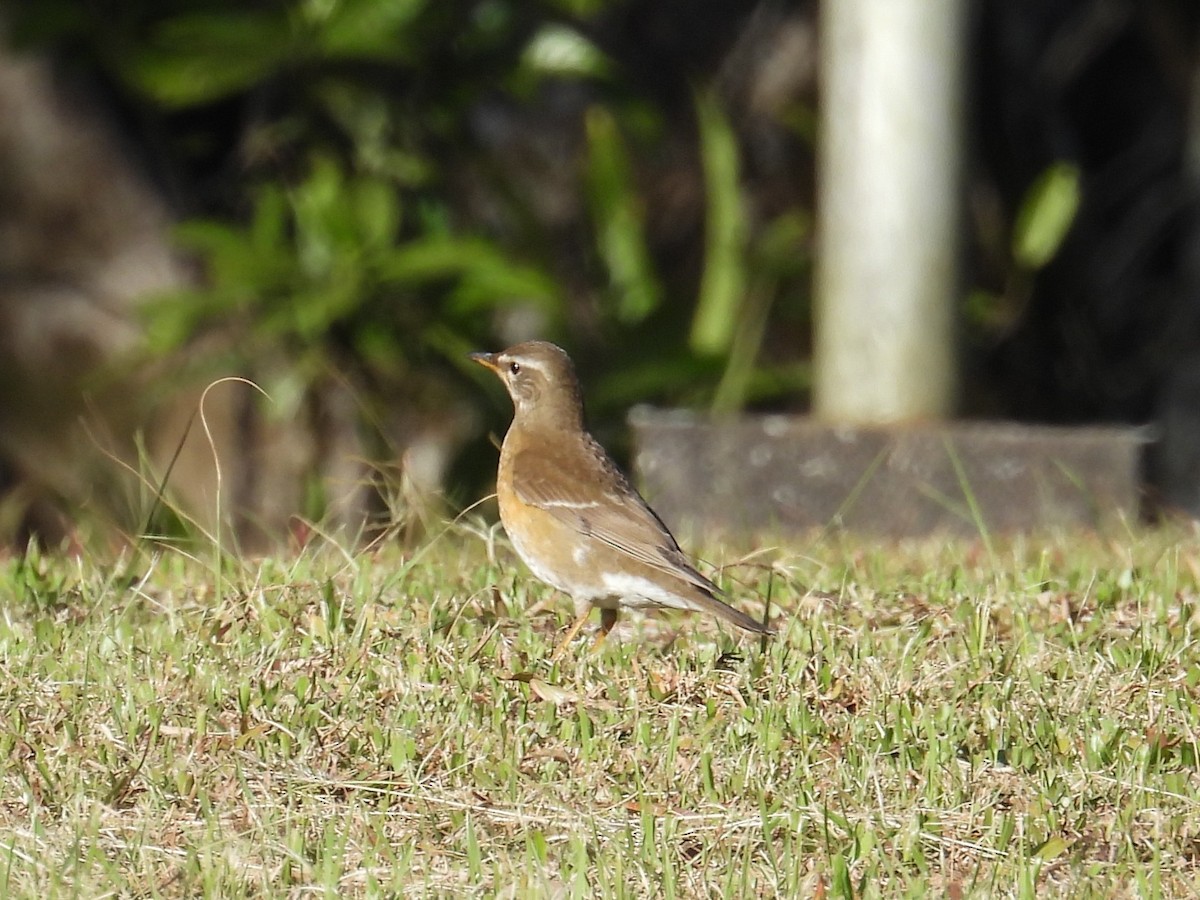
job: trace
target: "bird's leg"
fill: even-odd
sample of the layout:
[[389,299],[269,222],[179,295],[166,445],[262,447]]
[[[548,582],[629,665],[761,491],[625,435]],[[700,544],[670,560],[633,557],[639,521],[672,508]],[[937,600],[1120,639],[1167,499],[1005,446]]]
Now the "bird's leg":
[[590,612],[590,605],[584,605],[582,609],[578,611],[575,620],[574,620],[551,657],[551,664],[555,663],[561,658],[572,641],[586,622]]
[[619,608],[614,608],[602,607],[600,625],[593,643],[592,649],[593,653],[599,649],[612,629],[615,625],[619,616]]

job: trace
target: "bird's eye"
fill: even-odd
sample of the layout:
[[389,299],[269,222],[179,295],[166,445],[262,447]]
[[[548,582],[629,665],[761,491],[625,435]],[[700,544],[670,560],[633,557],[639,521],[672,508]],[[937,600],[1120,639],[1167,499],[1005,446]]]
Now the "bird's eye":
[[521,370],[521,365],[517,362],[514,361],[509,364],[509,371],[511,375],[515,375],[519,374]]

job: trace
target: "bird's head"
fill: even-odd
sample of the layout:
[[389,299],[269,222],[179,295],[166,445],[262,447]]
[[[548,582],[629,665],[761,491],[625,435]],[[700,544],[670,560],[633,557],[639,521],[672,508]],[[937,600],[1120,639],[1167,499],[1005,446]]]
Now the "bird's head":
[[527,341],[495,353],[472,353],[469,358],[494,372],[504,384],[513,402],[515,419],[528,426],[559,428],[582,427],[582,394],[573,365],[566,352],[554,344],[541,341]]

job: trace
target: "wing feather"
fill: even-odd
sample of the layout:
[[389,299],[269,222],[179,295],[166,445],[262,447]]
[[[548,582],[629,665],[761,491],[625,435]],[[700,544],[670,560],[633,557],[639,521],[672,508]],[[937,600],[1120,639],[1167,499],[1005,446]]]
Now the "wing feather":
[[[517,493],[522,501],[545,510],[581,534],[593,538],[639,562],[676,577],[706,592],[719,595],[719,589],[693,567],[665,525],[641,497],[607,454],[589,435],[583,445],[575,444],[565,451],[556,441],[556,448],[526,446],[513,459],[513,475]],[[605,491],[596,491],[597,484],[607,485]]]

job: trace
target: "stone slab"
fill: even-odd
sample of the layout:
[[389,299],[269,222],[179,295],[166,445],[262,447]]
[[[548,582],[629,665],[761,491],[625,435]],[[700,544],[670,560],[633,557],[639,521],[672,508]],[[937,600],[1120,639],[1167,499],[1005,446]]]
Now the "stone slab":
[[1100,527],[1115,520],[1138,518],[1144,435],[1132,427],[1050,427],[1001,422],[945,422],[884,427],[835,426],[799,415],[749,415],[716,421],[693,413],[639,407],[630,413],[637,476],[648,500],[670,525],[736,533],[771,531],[785,533],[832,526],[875,535],[914,536],[943,532],[954,534],[1006,533],[1062,527]]

